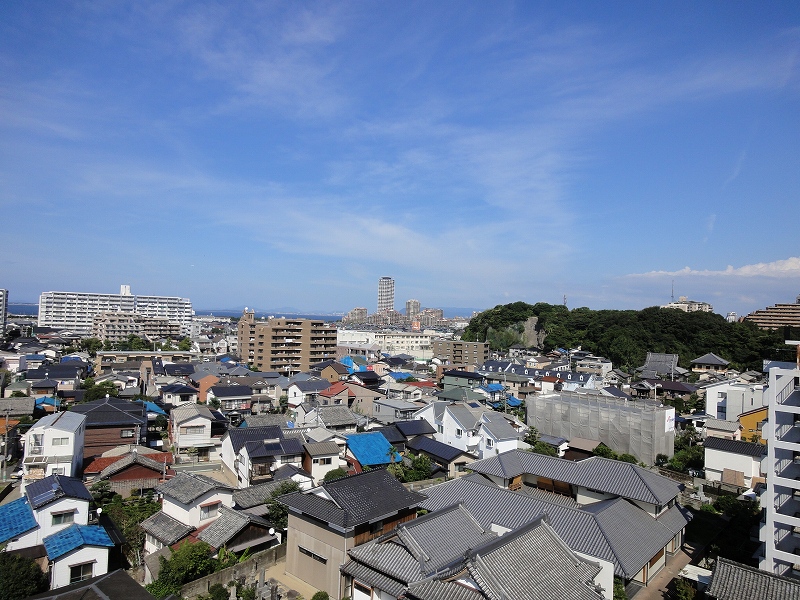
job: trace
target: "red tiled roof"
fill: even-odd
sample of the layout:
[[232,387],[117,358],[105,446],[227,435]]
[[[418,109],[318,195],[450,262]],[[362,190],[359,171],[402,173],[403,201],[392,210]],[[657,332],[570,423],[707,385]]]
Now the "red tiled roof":
[[329,387],[319,393],[320,396],[328,397],[332,397],[342,393],[346,391],[349,398],[350,397],[355,397],[355,393],[343,382],[338,381],[335,382]]
[[[127,454],[122,455],[106,457],[99,457],[95,459],[88,465],[84,469],[84,473],[99,473],[104,469],[125,457]],[[158,452],[160,453],[145,454],[141,455],[156,461],[168,464],[172,464],[173,460],[172,455],[167,452]]]

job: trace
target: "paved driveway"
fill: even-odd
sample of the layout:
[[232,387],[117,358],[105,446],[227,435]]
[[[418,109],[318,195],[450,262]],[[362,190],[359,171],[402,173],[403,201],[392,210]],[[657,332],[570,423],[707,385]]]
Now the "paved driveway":
[[678,576],[681,570],[695,558],[699,558],[702,548],[694,546],[693,544],[687,543],[683,548],[669,559],[667,563],[650,583],[647,587],[641,587],[631,598],[635,598],[635,600],[662,600],[670,598],[669,586],[673,579]]

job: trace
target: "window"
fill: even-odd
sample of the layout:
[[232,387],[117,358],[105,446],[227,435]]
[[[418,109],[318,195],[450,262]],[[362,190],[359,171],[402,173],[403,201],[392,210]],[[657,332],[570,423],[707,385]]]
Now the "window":
[[444,431],[443,425],[441,424],[437,424],[437,429],[438,433],[442,434]]
[[161,549],[163,547],[163,543],[153,536],[147,532],[146,537],[146,541],[157,549]]
[[308,549],[298,545],[298,548],[300,553],[310,557],[315,560],[323,564],[327,564],[327,559],[315,553]]
[[312,459],[312,464],[328,465],[332,464],[332,458],[330,457],[325,457],[321,458],[316,458]]
[[91,578],[93,575],[93,562],[91,562],[73,566],[70,567],[70,584],[79,582]]
[[65,467],[56,467],[58,468],[53,468],[51,472],[51,475],[65,475],[66,471]]
[[60,437],[58,438],[53,438],[52,443],[53,446],[59,446],[68,445],[69,443],[69,438],[67,437]]
[[52,513],[52,525],[70,524],[74,522],[74,511],[68,511],[70,512]]
[[134,436],[134,430],[132,429],[122,429],[120,433],[122,439],[123,438],[133,438]]
[[493,440],[489,438],[486,438],[486,447],[488,448],[492,448],[494,444],[493,445]]
[[220,502],[216,502],[211,504],[205,505],[201,505],[200,519],[203,520],[217,517],[219,510]]
[[458,437],[462,437],[463,435],[463,430],[458,428],[455,431],[455,436]]
[[205,427],[201,425],[199,426],[190,426],[180,427],[180,435],[203,435],[205,431]]

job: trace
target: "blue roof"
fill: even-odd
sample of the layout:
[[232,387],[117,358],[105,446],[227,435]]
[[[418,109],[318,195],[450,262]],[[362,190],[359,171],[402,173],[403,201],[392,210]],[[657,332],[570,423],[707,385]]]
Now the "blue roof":
[[[378,465],[389,464],[392,462],[389,454],[391,445],[384,435],[379,432],[368,432],[366,433],[355,434],[347,436],[347,445],[357,460],[363,465]],[[398,463],[401,459],[399,454],[395,452],[394,461]]]
[[23,497],[1,506],[0,507],[0,543],[4,543],[22,534],[35,528],[38,524],[34,517],[33,512],[25,497]]
[[47,555],[50,560],[55,560],[64,555],[85,545],[111,547],[115,545],[104,528],[98,525],[87,526],[75,524],[52,535],[45,537],[43,541]]
[[506,405],[513,407],[517,407],[521,405],[522,401],[519,399],[513,396],[509,396],[506,401]]
[[156,404],[148,401],[143,401],[147,412],[151,412],[162,415],[168,414]]
[[496,383],[491,383],[484,386],[480,386],[488,392],[500,392],[504,390],[504,386],[502,384]]
[[389,372],[388,375],[397,381],[408,379],[413,377],[413,374],[408,372],[401,372]]

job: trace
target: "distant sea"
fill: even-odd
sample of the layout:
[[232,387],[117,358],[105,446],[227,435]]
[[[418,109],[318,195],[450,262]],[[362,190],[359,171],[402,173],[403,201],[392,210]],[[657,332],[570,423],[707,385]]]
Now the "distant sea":
[[[272,316],[281,317],[302,318],[327,321],[325,322],[332,322],[341,320],[342,316],[330,314],[325,315],[273,312],[260,312],[256,311],[256,318]],[[21,304],[9,303],[8,308],[8,313],[14,315],[20,315],[38,317],[38,304]],[[240,317],[243,310],[216,310],[212,311],[208,310],[197,309],[194,313],[198,316],[207,316],[211,315],[225,317]]]

